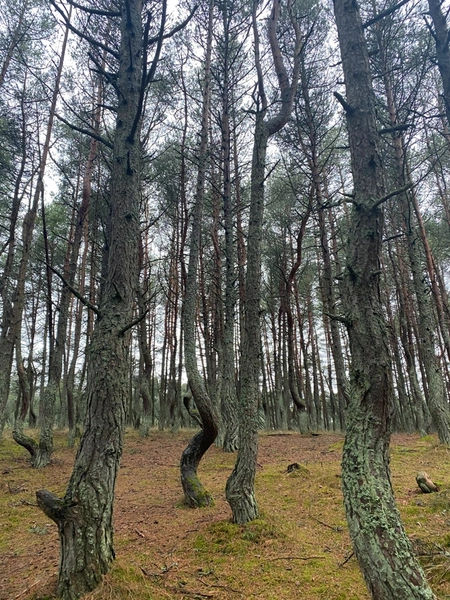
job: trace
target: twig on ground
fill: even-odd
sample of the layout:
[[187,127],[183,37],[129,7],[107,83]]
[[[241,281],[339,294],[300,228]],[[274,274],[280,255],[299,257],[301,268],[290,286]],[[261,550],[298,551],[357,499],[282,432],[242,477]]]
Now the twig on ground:
[[10,482],[7,482],[7,486],[9,491],[9,493],[14,494],[20,493],[25,486],[26,486],[26,482],[23,483],[17,487],[11,487],[11,486]]
[[203,597],[206,598],[213,598],[215,594],[204,593],[202,592],[189,590],[183,587],[182,589],[174,588],[170,588],[174,591],[178,593],[182,593],[184,595],[192,596],[195,598]]
[[134,563],[146,577],[161,577],[163,576],[159,573],[151,573],[149,572],[144,568],[138,564],[136,563]]
[[309,517],[318,523],[336,532],[342,532],[343,530],[343,528],[342,527],[332,526],[322,521],[311,515]]
[[338,565],[339,567],[340,568],[344,566],[354,555],[354,551],[352,551],[343,562]]
[[266,559],[270,561],[287,560],[302,560],[304,561],[318,559],[323,559],[327,558],[325,556],[313,555],[314,556],[301,557],[291,556],[277,557]]

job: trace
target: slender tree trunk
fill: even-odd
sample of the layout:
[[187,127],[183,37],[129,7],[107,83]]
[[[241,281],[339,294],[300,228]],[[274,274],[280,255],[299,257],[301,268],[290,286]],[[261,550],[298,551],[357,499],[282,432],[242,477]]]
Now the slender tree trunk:
[[345,306],[351,353],[350,386],[350,401],[347,417],[347,432],[343,451],[342,478],[345,509],[355,552],[373,600],[397,600],[428,599],[434,598],[404,530],[395,502],[389,472],[390,416],[391,405],[390,364],[386,327],[380,293],[380,263],[383,228],[383,215],[380,203],[385,194],[381,161],[378,151],[378,137],[375,113],[375,98],[372,86],[367,48],[358,7],[352,0],[335,0],[334,6],[346,88],[346,99],[338,96],[346,112],[354,186],[353,208],[347,260]]
[[[69,31],[69,27],[66,27],[60,56],[57,71],[50,109],[50,114],[39,168],[38,177],[31,209],[28,214],[29,221],[24,229],[24,248],[21,263],[21,274],[18,280],[14,310],[13,322],[17,323],[21,321],[24,307],[25,281],[31,248],[35,220],[39,201],[43,202],[44,186],[43,182],[50,146],[52,131],[64,62]],[[56,400],[57,386],[61,377],[62,369],[62,348],[56,357],[53,348],[50,352],[49,382],[43,394],[40,418],[40,437],[38,446],[29,441],[24,445],[24,435],[20,428],[12,432],[16,442],[28,449],[33,448],[36,450],[32,454],[32,465],[36,468],[42,467],[48,464],[53,450],[53,432],[54,410]],[[67,323],[67,312],[69,297],[66,296],[65,306],[66,310],[62,317],[65,327]],[[53,334],[53,328],[50,326],[50,339]],[[21,343],[20,337],[16,341],[16,346]],[[51,323],[51,313],[49,313],[49,323]],[[43,219],[45,228],[45,216],[43,212]],[[49,276],[49,265],[47,265],[47,273]],[[49,303],[51,302],[49,289]],[[68,19],[70,20],[70,8]],[[47,252],[47,263],[49,258]],[[52,347],[52,339],[50,341]]]
[[284,127],[290,117],[298,79],[301,36],[297,25],[293,23],[295,34],[294,67],[291,84],[289,81],[278,43],[277,28],[280,12],[280,0],[274,0],[268,24],[268,34],[273,61],[277,74],[281,97],[281,107],[278,114],[267,120],[267,102],[259,53],[259,36],[256,18],[257,2],[253,3],[253,24],[256,66],[258,79],[258,89],[260,105],[256,113],[251,178],[251,193],[247,251],[247,266],[245,288],[243,339],[241,344],[240,385],[239,450],[236,464],[226,486],[226,496],[232,510],[234,523],[244,524],[258,517],[258,510],[254,489],[258,443],[258,403],[260,392],[259,380],[261,363],[260,356],[261,252],[263,219],[264,213],[264,191],[266,155],[269,138]]
[[224,34],[223,43],[223,79],[222,84],[221,155],[223,186],[223,204],[225,239],[225,288],[224,313],[222,384],[221,389],[221,410],[222,426],[224,430],[223,451],[228,452],[237,451],[238,441],[237,395],[236,393],[234,333],[236,298],[236,252],[234,230],[234,216],[235,208],[232,201],[231,166],[230,87],[230,23],[231,19],[229,3],[222,3],[222,17]]
[[432,31],[436,46],[436,58],[443,85],[443,94],[445,111],[447,119],[447,125],[450,126],[450,55],[449,40],[450,32],[447,25],[446,17],[442,10],[442,2],[439,0],[428,0],[429,13],[433,23],[434,31]]
[[[21,160],[14,187],[7,244],[8,248],[2,274],[0,278],[0,295],[2,306],[2,312],[0,338],[0,440],[6,423],[7,414],[6,410],[10,389],[12,368],[15,344],[15,338],[17,334],[18,321],[15,315],[14,295],[15,290],[12,281],[13,270],[16,254],[16,231],[21,203],[21,189],[23,175],[27,164],[26,127],[26,112],[23,99],[21,104],[22,116],[21,145]],[[23,234],[26,231],[22,228]]]
[[201,235],[201,225],[206,171],[210,90],[213,7],[212,2],[209,7],[209,17],[203,95],[202,120],[199,153],[199,161],[196,190],[192,221],[189,258],[184,304],[184,332],[185,366],[190,388],[202,422],[202,430],[196,434],[182,454],[180,467],[182,484],[187,504],[193,507],[207,506],[213,504],[213,498],[211,494],[203,485],[197,475],[197,469],[202,457],[214,441],[218,432],[218,417],[214,406],[207,392],[204,381],[200,374],[197,363],[196,341],[197,291],[198,290],[197,273],[199,262]]

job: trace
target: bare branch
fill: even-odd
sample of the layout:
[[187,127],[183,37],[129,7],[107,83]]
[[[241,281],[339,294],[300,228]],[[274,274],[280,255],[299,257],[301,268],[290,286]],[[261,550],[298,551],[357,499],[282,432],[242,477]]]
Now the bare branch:
[[351,114],[353,113],[355,109],[351,106],[339,92],[336,91],[332,93],[335,97],[340,103],[344,109],[347,114]]
[[51,4],[60,15],[63,19],[65,24],[68,28],[71,31],[81,38],[87,41],[94,46],[102,49],[112,56],[119,61],[119,54],[111,48],[105,44],[97,40],[91,36],[86,34],[72,25],[69,21],[67,16],[63,10],[58,6],[55,0],[50,0]]
[[350,327],[352,323],[351,324],[351,320],[343,316],[332,314],[324,311],[323,315],[324,314],[330,318],[331,320],[339,322],[343,324],[348,327]]
[[59,114],[54,114],[58,119],[69,127],[74,130],[87,135],[100,142],[111,149],[113,149],[113,144],[101,136],[87,129],[79,127],[68,121]]
[[64,286],[85,306],[92,311],[101,319],[102,315],[98,308],[89,302],[85,297],[81,295],[79,291],[74,288],[64,277],[63,275],[59,273],[56,269],[47,263],[47,267],[55,274],[60,278]]
[[393,191],[388,194],[384,196],[375,203],[374,202],[373,208],[375,208],[379,206],[391,198],[401,194],[407,191],[413,187],[413,183],[409,183],[403,187]]
[[379,13],[372,18],[367,21],[363,24],[363,28],[367,28],[380,20],[393,13],[401,7],[409,2],[409,0],[401,0],[399,3]]
[[145,318],[149,311],[149,309],[146,309],[140,316],[133,321],[128,324],[119,331],[119,335],[124,335],[126,331],[127,331],[133,327],[138,324]]
[[109,11],[98,9],[90,8],[77,3],[72,0],[67,0],[68,3],[75,8],[87,13],[102,16],[113,18],[114,17],[120,17],[121,15],[120,11]]
[[409,129],[411,127],[415,127],[415,125],[411,123],[403,123],[405,124],[400,124],[390,127],[381,129],[377,132],[381,135],[385,134],[394,133],[398,131],[405,131]]
[[[194,15],[199,5],[195,5],[189,15],[183,22],[176,26],[168,33],[163,35],[162,39],[164,40],[170,38],[178,32],[185,28],[190,21]],[[147,40],[147,44],[151,45],[159,40],[160,36],[159,35],[154,37]]]

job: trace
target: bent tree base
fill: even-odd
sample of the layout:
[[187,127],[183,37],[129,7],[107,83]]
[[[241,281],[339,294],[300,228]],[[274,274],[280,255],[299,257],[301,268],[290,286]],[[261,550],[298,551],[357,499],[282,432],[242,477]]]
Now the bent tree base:
[[94,517],[91,510],[87,511],[83,509],[83,503],[70,503],[60,499],[46,490],[41,490],[36,493],[38,505],[48,517],[54,521],[58,526],[61,547],[59,576],[57,593],[59,598],[66,600],[76,600],[90,591],[94,590],[100,583],[103,575],[107,573],[114,558],[112,539],[113,535],[109,511],[100,512]]
[[205,507],[214,505],[214,500],[212,494],[204,487],[197,474],[197,468],[203,456],[214,441],[218,429],[215,429],[209,434],[203,430],[197,433],[192,439],[182,454],[180,465],[180,470],[182,486],[184,491],[186,504],[193,508]]

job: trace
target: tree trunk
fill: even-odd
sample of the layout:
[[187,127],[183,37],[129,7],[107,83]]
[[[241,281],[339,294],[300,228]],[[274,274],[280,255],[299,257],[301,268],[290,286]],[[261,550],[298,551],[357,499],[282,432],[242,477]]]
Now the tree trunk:
[[[26,227],[24,222],[23,252],[14,305],[13,321],[17,330],[16,348],[21,342],[20,337],[20,331],[25,299],[25,281],[31,248],[35,221],[39,200],[43,203],[44,186],[43,182],[49,151],[57,100],[59,95],[60,83],[64,64],[69,28],[66,26],[50,108],[50,114],[38,172],[38,178],[34,194],[32,206],[26,217],[28,221]],[[41,431],[39,443],[32,455],[32,465],[36,468],[45,466],[49,463],[51,454],[53,450],[53,431],[54,409],[56,398],[56,390],[62,371],[62,350],[61,348],[59,376],[57,370],[58,362],[54,361],[54,353],[50,351],[50,375],[48,385],[44,392],[41,405],[40,424]],[[18,434],[13,437],[17,443],[21,444],[22,436]],[[46,239],[45,222],[45,216],[43,211],[44,236]],[[67,312],[62,317],[66,327]],[[50,336],[52,336],[53,327],[50,327]],[[70,21],[71,8],[67,19]],[[47,265],[47,275],[49,270],[49,265]],[[48,291],[50,303],[50,288]],[[67,295],[67,309],[69,299]],[[47,262],[50,260],[47,253]],[[49,311],[49,324],[51,322]],[[28,443],[25,448],[29,449]]]
[[202,120],[200,140],[196,193],[193,212],[188,269],[184,303],[184,332],[185,366],[191,391],[203,424],[202,430],[196,434],[182,454],[180,467],[182,484],[187,504],[193,507],[201,507],[213,504],[213,498],[211,494],[203,485],[197,475],[197,469],[202,457],[214,441],[218,432],[218,417],[214,406],[207,392],[204,381],[200,374],[197,363],[196,340],[197,293],[198,289],[197,274],[200,253],[202,212],[204,196],[207,153],[209,108],[210,98],[211,56],[213,13],[212,1],[209,6],[209,17],[203,95]]
[[84,431],[70,481],[64,498],[60,500],[45,490],[37,493],[38,503],[45,513],[58,524],[61,546],[58,586],[58,596],[64,600],[75,600],[97,586],[103,574],[107,572],[114,557],[112,516],[115,483],[122,451],[125,419],[127,405],[129,368],[128,363],[130,333],[138,276],[138,243],[140,234],[139,213],[141,160],[140,135],[140,105],[142,78],[142,40],[141,1],[122,4],[121,24],[120,62],[117,83],[119,95],[111,175],[110,211],[107,226],[107,269],[95,328],[89,352],[87,391],[87,410]]
[[222,140],[221,157],[223,177],[223,203],[225,238],[225,288],[224,315],[222,383],[221,390],[221,408],[222,426],[224,430],[223,451],[228,452],[237,451],[238,441],[237,396],[236,391],[234,333],[236,297],[236,254],[233,222],[234,208],[232,203],[231,168],[230,92],[230,75],[229,71],[230,49],[230,23],[231,19],[228,13],[229,7],[227,3],[222,4],[222,13],[224,32],[223,44],[224,48],[223,64],[222,113],[221,130]]
[[380,293],[380,263],[383,226],[383,216],[380,204],[384,195],[383,171],[378,151],[378,137],[375,113],[375,101],[370,74],[368,54],[358,7],[352,0],[335,0],[334,6],[345,81],[347,98],[338,97],[346,112],[354,186],[353,206],[345,280],[346,288],[345,307],[351,354],[349,405],[347,416],[347,432],[343,451],[342,478],[345,509],[355,552],[370,592],[374,599],[395,600],[430,599],[434,598],[404,530],[394,499],[389,470],[390,416],[391,405],[390,364],[386,327]]
[[258,510],[254,489],[258,443],[258,414],[261,338],[260,316],[261,294],[261,251],[264,208],[264,191],[266,155],[269,138],[284,127],[290,117],[298,81],[301,38],[297,23],[292,23],[295,34],[294,65],[291,83],[288,77],[280,50],[277,37],[277,29],[280,13],[280,0],[274,0],[268,24],[268,34],[273,62],[277,75],[281,98],[281,106],[278,113],[271,118],[267,118],[267,99],[265,94],[263,74],[260,61],[259,35],[256,17],[257,1],[253,5],[253,23],[255,58],[258,81],[259,106],[257,107],[252,160],[250,209],[247,251],[247,267],[245,287],[243,338],[241,342],[239,425],[239,450],[236,464],[226,486],[226,496],[232,510],[234,523],[244,524],[258,517]]
[[450,126],[450,58],[449,37],[450,33],[447,26],[446,17],[442,11],[442,2],[439,0],[428,0],[429,14],[433,22],[434,29],[433,34],[436,46],[436,58],[443,85],[443,94],[445,111],[447,119],[447,125]]

